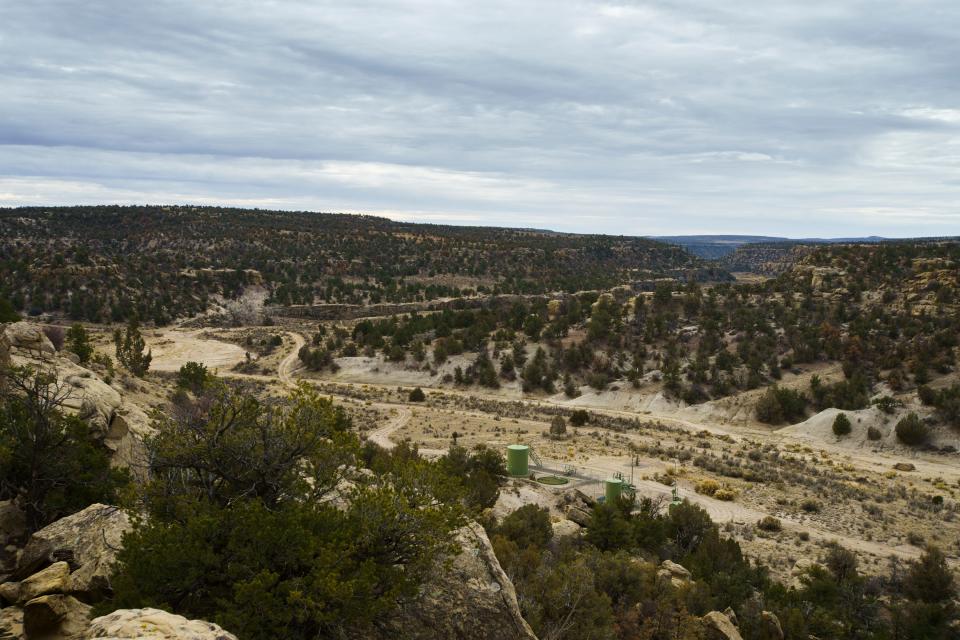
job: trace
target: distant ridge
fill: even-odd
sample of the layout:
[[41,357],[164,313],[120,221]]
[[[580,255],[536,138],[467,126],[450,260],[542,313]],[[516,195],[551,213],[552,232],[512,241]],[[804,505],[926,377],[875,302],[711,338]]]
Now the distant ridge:
[[747,235],[678,235],[674,236],[648,236],[652,239],[680,246],[699,257],[707,259],[717,259],[731,254],[742,246],[750,244],[765,244],[778,243],[801,244],[857,243],[869,243],[885,241],[886,238],[878,236],[834,238],[793,238],[773,236]]

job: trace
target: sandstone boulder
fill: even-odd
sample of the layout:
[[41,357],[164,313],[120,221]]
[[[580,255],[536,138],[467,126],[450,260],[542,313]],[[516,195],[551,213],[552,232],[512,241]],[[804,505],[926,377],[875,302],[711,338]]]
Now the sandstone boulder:
[[21,555],[17,575],[26,577],[45,565],[62,560],[68,563],[72,571],[70,578],[70,591],[87,600],[94,600],[109,592],[109,578],[116,554],[121,545],[122,537],[131,527],[129,516],[117,507],[100,504],[94,504],[79,512],[61,519],[34,533],[30,538]]
[[568,519],[561,519],[552,523],[553,537],[556,539],[566,537],[575,537],[580,535],[582,528],[580,525]]
[[155,434],[156,430],[151,425],[151,421],[147,414],[138,407],[128,404],[123,404],[115,411],[106,436],[103,443],[112,453],[111,463],[115,466],[128,468],[136,480],[145,481],[148,462],[147,458],[146,439]]
[[588,527],[592,519],[592,511],[597,502],[594,499],[579,490],[575,490],[564,494],[558,504],[561,511],[566,515],[567,519],[582,527]]
[[69,595],[58,594],[40,596],[26,603],[23,609],[23,627],[26,637],[31,640],[36,639],[56,638],[61,639],[79,638],[88,625],[90,606],[83,603]]
[[899,462],[901,463],[897,463],[892,467],[896,470],[906,472],[911,472],[916,470],[916,466],[911,463]]
[[438,559],[434,575],[422,587],[416,598],[402,606],[399,612],[378,623],[377,629],[362,636],[368,640],[384,640],[402,637],[408,640],[438,640],[452,638],[463,640],[536,640],[536,636],[521,615],[514,588],[498,562],[486,533],[478,524],[472,522],[456,532],[456,541],[462,550],[455,557]]
[[83,636],[84,640],[97,638],[115,640],[237,640],[235,636],[216,625],[205,621],[192,620],[157,609],[145,608],[139,609],[118,610],[93,620]]
[[705,635],[706,640],[743,640],[741,634],[728,617],[722,613],[717,611],[712,611],[703,616],[701,619],[704,625]]
[[89,423],[99,437],[107,437],[114,414],[121,405],[122,401],[120,394],[90,371],[61,359],[58,364],[63,382],[70,387],[70,394],[64,401],[64,407],[74,412]]
[[41,357],[54,354],[55,348],[49,339],[43,332],[41,326],[23,321],[8,324],[4,329],[5,339],[11,350],[21,350],[33,357]]
[[660,565],[657,572],[657,580],[663,582],[669,582],[675,588],[679,588],[689,583],[692,577],[689,571],[681,565],[666,559]]
[[10,607],[0,609],[0,640],[19,640],[24,637],[23,628],[23,611],[20,607]]
[[581,527],[589,527],[592,519],[592,511],[585,510],[576,506],[571,505],[567,509],[565,513],[568,520],[573,522]]
[[17,596],[17,603],[22,604],[39,596],[51,594],[68,592],[70,585],[70,568],[67,562],[60,561],[55,563],[25,579],[20,583]]
[[17,603],[20,598],[20,582],[6,582],[4,583],[0,583],[0,606],[7,604],[12,605]]

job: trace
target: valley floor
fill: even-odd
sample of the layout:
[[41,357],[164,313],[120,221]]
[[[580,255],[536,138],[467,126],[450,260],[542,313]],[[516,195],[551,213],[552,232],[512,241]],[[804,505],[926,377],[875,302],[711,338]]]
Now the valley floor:
[[[960,564],[960,522],[954,506],[960,489],[960,468],[955,455],[921,453],[898,446],[891,432],[895,420],[874,409],[850,413],[855,431],[841,442],[828,430],[833,416],[814,416],[803,423],[775,430],[752,419],[752,392],[686,408],[666,400],[655,385],[598,392],[585,388],[579,398],[524,396],[513,386],[492,390],[439,387],[439,377],[369,358],[344,358],[339,373],[320,375],[303,370],[297,356],[306,329],[294,325],[270,330],[283,335],[283,343],[270,355],[247,362],[246,350],[234,342],[244,330],[189,331],[170,329],[150,337],[156,371],[174,371],[186,361],[201,361],[220,375],[257,380],[279,391],[306,380],[344,403],[355,416],[355,424],[369,439],[386,448],[405,439],[417,445],[423,455],[441,455],[454,441],[465,446],[484,444],[498,449],[519,441],[530,445],[544,464],[535,475],[572,474],[581,480],[553,488],[528,479],[514,480],[501,500],[516,506],[531,500],[549,506],[573,486],[595,495],[602,492],[602,479],[618,473],[635,484],[638,495],[668,500],[674,485],[680,496],[700,505],[753,555],[762,559],[781,578],[788,579],[796,568],[816,559],[834,541],[861,554],[865,572],[886,572],[891,561],[919,557],[924,542],[933,542],[945,549],[954,565]],[[591,411],[595,423],[570,429],[563,440],[547,436],[551,417],[578,407]],[[697,486],[710,479],[735,493],[735,500],[725,502],[697,492]],[[838,373],[827,368],[814,368],[784,378],[783,385],[804,386],[815,373],[827,378]],[[780,520],[782,531],[763,531],[755,525],[768,515]],[[867,426],[884,426],[886,437],[878,442],[866,440]],[[408,393],[414,385],[426,389],[426,402],[409,402]],[[894,470],[897,463],[909,463],[915,470],[906,472]],[[948,506],[935,504],[934,496],[947,498]]]

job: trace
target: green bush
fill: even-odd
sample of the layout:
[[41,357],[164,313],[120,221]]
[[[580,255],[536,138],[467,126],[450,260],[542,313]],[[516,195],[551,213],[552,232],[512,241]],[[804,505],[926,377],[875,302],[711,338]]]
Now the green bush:
[[196,395],[200,394],[211,382],[213,378],[205,365],[195,362],[187,362],[178,369],[177,379],[176,383],[178,388],[190,390]]
[[582,409],[578,409],[573,412],[570,417],[570,424],[576,427],[582,426],[588,423],[590,418],[588,412]]
[[453,445],[447,454],[439,459],[438,464],[445,474],[457,482],[461,490],[465,506],[476,513],[493,506],[499,497],[500,487],[507,474],[504,458],[500,453],[483,445],[478,445],[471,454],[462,446]]
[[927,428],[916,414],[911,412],[897,423],[895,430],[898,440],[905,444],[912,446],[918,446],[926,443],[929,437],[929,433]]
[[786,421],[793,422],[804,417],[807,399],[802,393],[774,385],[768,389],[758,401],[755,407],[755,413],[758,420],[767,424],[780,424]]
[[521,548],[531,547],[546,548],[553,536],[553,531],[551,523],[549,510],[534,504],[527,504],[507,515],[495,530],[498,534],[502,535],[516,544]]
[[79,323],[75,323],[66,331],[66,341],[68,349],[77,355],[81,363],[88,363],[94,352],[94,348],[90,342],[89,335],[84,326]]
[[851,424],[845,413],[838,413],[833,423],[832,428],[834,434],[839,437],[847,435],[851,432]]
[[408,400],[411,402],[421,402],[425,401],[426,397],[424,392],[419,386],[411,390],[408,396]]
[[780,520],[772,516],[766,516],[757,522],[757,527],[762,530],[770,532],[778,532],[782,530],[782,525]]
[[161,607],[183,615],[215,621],[244,639],[351,637],[415,592],[434,566],[438,555],[451,551],[451,531],[463,522],[441,467],[412,455],[384,459],[385,472],[370,474],[353,472],[362,464],[359,442],[341,410],[303,385],[284,403],[268,404],[226,388],[182,418],[166,416],[150,443],[151,479],[142,499],[145,516],[125,538],[113,580],[114,598],[98,607],[99,614],[118,608]]
[[10,300],[4,297],[0,297],[0,323],[18,322],[21,318],[10,301]]
[[0,401],[0,500],[17,499],[26,512],[30,529],[35,530],[59,518],[75,512],[95,502],[115,503],[119,492],[130,482],[127,471],[111,468],[109,452],[97,444],[86,422],[75,416],[64,414],[61,409],[65,393],[53,374],[17,367],[1,373],[7,385],[0,384],[5,390]]

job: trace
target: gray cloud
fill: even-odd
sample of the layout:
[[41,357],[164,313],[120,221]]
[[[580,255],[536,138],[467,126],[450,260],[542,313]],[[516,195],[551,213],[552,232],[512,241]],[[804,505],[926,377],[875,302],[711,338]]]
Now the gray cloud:
[[624,234],[720,232],[801,235],[883,234],[896,236],[960,234],[960,214],[955,205],[960,177],[959,5],[948,0],[871,2],[865,0],[782,2],[619,2],[559,1],[470,3],[441,0],[323,2],[231,0],[89,1],[37,0],[0,6],[0,205],[115,202],[196,202],[378,213],[408,220],[502,224]]

